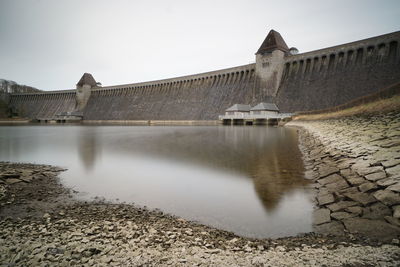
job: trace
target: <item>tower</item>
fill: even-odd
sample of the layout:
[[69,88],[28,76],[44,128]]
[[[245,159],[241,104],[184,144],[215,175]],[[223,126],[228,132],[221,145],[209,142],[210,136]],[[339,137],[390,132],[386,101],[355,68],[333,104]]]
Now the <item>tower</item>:
[[283,72],[284,66],[284,57],[289,53],[289,49],[279,32],[271,30],[256,53],[256,84],[258,92],[256,92],[257,96],[262,98],[269,97],[275,97],[278,91],[280,84]]
[[83,75],[76,85],[76,111],[82,111],[86,105],[88,101],[91,94],[91,89],[97,87],[97,83],[93,77],[90,73],[84,73]]

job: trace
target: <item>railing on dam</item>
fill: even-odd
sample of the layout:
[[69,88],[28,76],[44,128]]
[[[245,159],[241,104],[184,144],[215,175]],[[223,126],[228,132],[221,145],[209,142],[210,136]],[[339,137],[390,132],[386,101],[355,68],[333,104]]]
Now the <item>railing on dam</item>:
[[281,119],[293,117],[294,113],[279,113],[277,114],[272,115],[256,114],[243,114],[225,115],[221,115],[219,116],[219,120],[233,120],[238,119],[247,120],[266,119],[266,120],[271,119]]

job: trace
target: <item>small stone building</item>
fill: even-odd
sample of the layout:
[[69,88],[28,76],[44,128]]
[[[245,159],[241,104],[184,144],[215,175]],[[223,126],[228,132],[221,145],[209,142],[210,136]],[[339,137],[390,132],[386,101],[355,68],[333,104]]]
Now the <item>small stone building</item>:
[[225,110],[225,115],[233,115],[240,116],[245,114],[249,114],[251,107],[250,105],[244,104],[234,104],[234,105]]
[[277,115],[279,112],[279,110],[276,104],[262,102],[250,109],[250,115],[263,115],[268,116]]

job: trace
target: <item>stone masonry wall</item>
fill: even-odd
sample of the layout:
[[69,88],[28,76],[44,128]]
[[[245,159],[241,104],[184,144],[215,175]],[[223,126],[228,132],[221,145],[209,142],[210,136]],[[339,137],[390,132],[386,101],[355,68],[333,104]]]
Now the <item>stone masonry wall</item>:
[[64,91],[58,91],[38,93],[31,93],[11,94],[10,100],[9,104],[13,111],[18,113],[19,117],[26,117],[31,119],[38,118],[50,118],[54,117],[57,113],[63,112],[74,111],[76,104],[76,97],[75,90],[66,90]]
[[93,90],[90,98],[84,111],[84,119],[89,120],[213,120],[217,119],[219,114],[223,114],[226,109],[234,103],[249,103],[253,100],[254,76],[254,64],[209,73],[139,84],[132,84],[110,87],[106,87],[101,89]]
[[323,109],[346,103],[356,98],[370,94],[400,81],[400,32],[380,36],[342,45],[287,57],[285,64],[285,70],[276,100],[278,107],[284,112],[306,111]]

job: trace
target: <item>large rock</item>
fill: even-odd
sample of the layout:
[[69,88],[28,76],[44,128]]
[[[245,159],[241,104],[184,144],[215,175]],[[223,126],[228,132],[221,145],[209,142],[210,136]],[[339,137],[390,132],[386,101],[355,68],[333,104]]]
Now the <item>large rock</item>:
[[328,209],[322,208],[324,209],[319,209],[315,211],[314,210],[313,217],[313,223],[317,225],[329,222],[331,221],[330,214],[330,210]]
[[385,204],[390,206],[398,204],[400,204],[400,195],[389,190],[382,190],[375,192],[373,195],[374,197]]
[[334,198],[333,194],[327,193],[329,194],[318,195],[317,199],[319,204],[320,205],[324,205],[334,202],[335,198]]
[[324,178],[318,180],[318,183],[322,185],[330,184],[332,183],[336,183],[344,181],[344,180],[340,175],[336,174],[331,174],[333,175],[330,175]]
[[384,217],[392,215],[391,209],[389,208],[385,205],[379,202],[378,202],[368,207],[363,209],[363,218],[372,219],[379,219],[383,220]]
[[390,176],[395,176],[399,174],[400,174],[400,165],[396,165],[395,167],[388,168],[386,169],[386,173]]
[[371,174],[366,175],[365,178],[370,181],[375,181],[383,179],[387,177],[385,171],[381,170],[383,171],[379,171]]
[[396,205],[398,206],[394,206],[392,207],[393,211],[393,217],[398,218],[400,218],[400,205]]
[[338,236],[343,236],[344,234],[344,228],[343,224],[337,221],[332,221],[332,222],[319,225],[315,225],[313,228],[313,231],[317,233],[333,235]]
[[319,173],[320,178],[322,178],[337,172],[339,172],[339,169],[336,167],[331,166],[327,165],[324,165],[320,167],[318,171]]
[[358,205],[358,203],[353,201],[342,201],[328,205],[328,208],[333,212],[334,212],[338,211],[343,210],[349,207]]
[[359,192],[355,193],[351,193],[343,194],[347,197],[354,201],[361,203],[361,204],[366,205],[370,203],[376,202],[376,199],[372,196],[370,194]]
[[381,220],[372,220],[361,218],[350,218],[348,219],[342,220],[347,230],[351,233],[358,233],[370,238],[379,240],[384,241],[389,241],[400,236],[400,228]]

